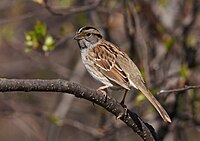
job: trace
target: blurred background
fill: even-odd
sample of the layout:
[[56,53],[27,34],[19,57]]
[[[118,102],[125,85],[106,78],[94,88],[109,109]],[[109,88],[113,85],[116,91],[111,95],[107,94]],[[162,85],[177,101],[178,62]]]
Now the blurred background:
[[[132,90],[127,97],[126,102],[128,108],[135,112],[144,120],[153,126],[157,132],[160,139],[166,141],[198,141],[200,137],[200,109],[200,91],[197,89],[192,89],[185,91],[170,93],[165,93],[156,95],[160,90],[180,88],[189,85],[200,85],[200,13],[199,15],[200,4],[200,0],[85,0],[0,0],[0,77],[6,78],[45,79],[63,79],[78,83],[95,89],[102,85],[92,79],[86,71],[81,61],[79,48],[73,37],[75,33],[81,26],[92,25],[101,31],[105,39],[110,41],[118,46],[131,57],[140,69],[144,77],[149,88],[169,113],[172,119],[172,124],[165,124],[152,106],[140,92]],[[3,141],[20,141],[24,140],[33,141],[69,141],[73,140],[88,141],[139,141],[142,139],[123,123],[102,108],[83,99],[79,99],[69,94],[55,93],[31,93],[18,92],[16,93],[0,93],[0,139]],[[111,95],[120,101],[121,100],[123,91],[112,91]]]

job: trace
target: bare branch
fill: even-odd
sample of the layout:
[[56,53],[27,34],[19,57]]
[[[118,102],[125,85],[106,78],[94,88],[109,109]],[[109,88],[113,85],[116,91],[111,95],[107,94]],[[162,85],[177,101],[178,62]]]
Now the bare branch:
[[158,94],[169,93],[179,92],[184,91],[191,89],[199,89],[200,87],[200,85],[196,85],[198,86],[186,86],[183,88],[174,89],[170,90],[162,90],[159,92],[158,93]]
[[143,140],[148,141],[156,141],[158,140],[155,132],[152,126],[147,123],[146,123],[136,114],[128,110],[128,115],[124,114],[125,110],[118,101],[117,101],[113,98],[108,96],[105,102],[105,97],[101,92],[97,92],[96,90],[88,88],[81,86],[78,84],[71,82],[59,79],[48,80],[34,79],[6,79],[2,78],[1,80],[0,78],[0,91],[3,92],[22,91],[29,92],[33,91],[38,92],[62,92],[72,94],[77,97],[86,99],[105,108],[105,109],[113,114],[117,117],[120,117],[120,119],[136,132]]
[[148,47],[146,42],[144,36],[145,35],[142,29],[140,19],[137,13],[134,2],[130,2],[128,3],[130,11],[132,15],[132,17],[135,23],[134,22],[135,26],[136,34],[138,39],[142,46],[142,50],[143,56],[142,58],[143,62],[143,66],[145,71],[144,74],[145,72],[146,83],[149,84],[150,80],[150,75],[149,64],[148,60],[149,61],[148,51]]
[[187,43],[188,42],[187,40],[191,31],[191,30],[193,27],[193,26],[197,19],[200,7],[200,1],[198,0],[193,0],[193,7],[191,15],[189,22],[188,22],[184,25],[183,26],[183,31],[182,35],[183,37],[182,43],[183,45],[183,49],[185,50],[185,57],[187,58],[185,58],[188,63],[189,68],[190,67],[193,67],[196,63],[195,58],[197,54],[195,53],[197,52],[195,48],[191,48]]
[[89,11],[94,9],[100,4],[102,0],[96,0],[91,4],[86,5],[84,6],[78,7],[74,7],[67,9],[63,10],[65,11],[64,13],[58,12],[57,12],[48,5],[48,0],[45,0],[44,3],[43,2],[45,8],[53,15],[59,16],[63,16],[72,15],[72,14],[84,12]]

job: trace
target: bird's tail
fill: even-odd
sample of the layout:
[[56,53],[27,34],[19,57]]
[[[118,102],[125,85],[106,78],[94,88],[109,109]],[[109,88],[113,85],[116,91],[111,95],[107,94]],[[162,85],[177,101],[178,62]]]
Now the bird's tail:
[[143,83],[141,82],[142,84],[137,87],[146,97],[156,109],[165,122],[167,122],[171,123],[171,120],[168,114],[165,110],[156,99]]

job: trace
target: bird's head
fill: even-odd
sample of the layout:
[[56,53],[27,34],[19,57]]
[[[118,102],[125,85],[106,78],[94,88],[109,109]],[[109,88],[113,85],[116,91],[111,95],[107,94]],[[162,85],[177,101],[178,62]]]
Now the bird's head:
[[80,48],[81,48],[81,49],[94,47],[94,45],[95,45],[102,39],[102,35],[101,34],[96,28],[89,26],[83,26],[85,27],[81,27],[76,33],[74,37],[75,41],[76,39],[78,43]]

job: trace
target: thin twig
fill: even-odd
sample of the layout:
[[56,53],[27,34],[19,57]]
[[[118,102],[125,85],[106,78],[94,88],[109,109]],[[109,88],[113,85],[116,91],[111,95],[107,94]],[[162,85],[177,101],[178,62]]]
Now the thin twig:
[[157,136],[152,126],[151,126],[147,123],[144,122],[137,114],[132,112],[129,109],[127,114],[124,114],[126,110],[124,109],[120,103],[113,98],[108,96],[107,96],[106,100],[105,97],[101,92],[97,92],[96,90],[84,87],[78,84],[63,80],[59,79],[46,80],[36,79],[7,79],[1,78],[0,81],[0,92],[5,92],[20,91],[29,92],[33,91],[38,92],[59,92],[71,94],[79,98],[83,98],[101,106],[113,114],[121,120],[128,126],[133,129],[133,131],[137,133],[144,141],[158,141]]
[[44,0],[43,6],[44,4],[44,6],[47,10],[48,11],[53,15],[58,16],[65,16],[74,14],[88,11],[95,9],[100,4],[102,0],[96,0],[91,4],[89,4],[84,6],[78,7],[74,7],[64,10],[65,12],[63,13],[57,12],[48,5],[48,0]]
[[157,95],[167,93],[172,93],[184,91],[191,89],[199,89],[200,87],[200,85],[196,85],[198,86],[186,86],[183,88],[174,89],[170,90],[162,90],[156,94],[159,94]]
[[5,25],[13,23],[12,24],[15,22],[21,22],[21,21],[26,19],[31,18],[33,17],[35,13],[26,13],[26,14],[19,16],[15,17],[11,16],[13,17],[9,17],[5,18],[5,17],[0,19],[0,25]]

